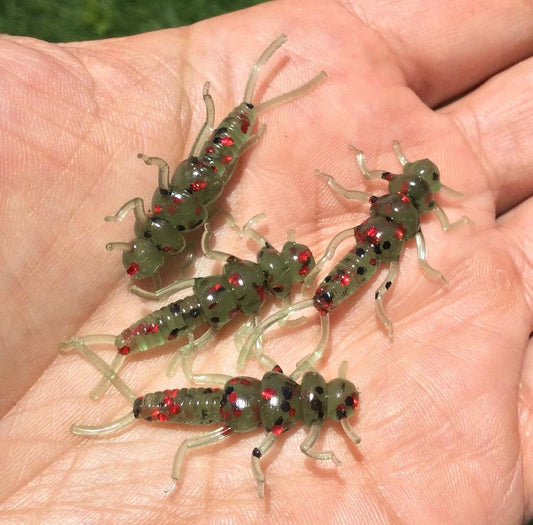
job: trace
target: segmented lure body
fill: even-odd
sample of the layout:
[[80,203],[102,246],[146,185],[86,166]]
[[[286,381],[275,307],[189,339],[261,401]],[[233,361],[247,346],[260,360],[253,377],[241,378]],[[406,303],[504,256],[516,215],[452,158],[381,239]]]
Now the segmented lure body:
[[[420,216],[435,208],[434,193],[440,190],[440,175],[437,166],[427,159],[405,164],[403,174],[397,175],[387,172],[382,173],[382,178],[389,182],[389,194],[378,197],[370,196],[370,217],[353,229],[355,245],[322,281],[314,295],[314,304],[316,309],[323,314],[327,313],[352,294],[373,275],[381,264],[397,262],[403,249],[405,242],[414,238],[420,232]],[[386,288],[391,287],[387,280]]]
[[[420,226],[420,217],[433,210],[445,231],[471,220],[464,216],[451,225],[444,211],[435,200],[435,194],[441,190],[458,198],[461,194],[442,185],[438,168],[432,161],[425,159],[409,163],[395,141],[392,147],[403,167],[403,171],[400,175],[380,170],[369,171],[362,152],[356,149],[359,168],[366,178],[379,178],[387,181],[389,194],[378,197],[359,191],[345,189],[330,175],[317,171],[335,191],[350,199],[370,201],[370,216],[360,224],[337,234],[329,244],[324,255],[306,279],[306,283],[311,283],[325,263],[333,257],[338,246],[343,241],[353,237],[355,245],[335,266],[321,282],[311,300],[296,303],[264,320],[246,342],[239,357],[238,366],[242,367],[255,342],[268,327],[287,317],[292,313],[313,306],[321,315],[322,332],[326,335],[329,329],[328,313],[354,293],[360,286],[370,279],[381,265],[389,263],[389,270],[385,279],[375,293],[376,309],[379,317],[392,336],[392,323],[385,312],[382,299],[397,275],[400,256],[407,241],[416,238],[419,264],[426,273],[447,283],[442,274],[430,266],[426,261],[425,241]],[[315,352],[300,360],[297,366],[302,370],[311,366],[321,355],[327,341],[323,336]],[[274,361],[264,354],[260,353],[256,355],[266,366],[271,367]]]
[[[60,345],[60,349],[78,348],[80,344],[110,344],[116,346],[117,354],[110,367],[116,372],[120,369],[127,355],[148,351],[184,335],[189,336],[189,343],[176,352],[167,369],[168,375],[173,375],[180,357],[186,377],[196,382],[204,382],[191,372],[189,357],[192,351],[210,341],[221,327],[233,320],[240,313],[253,318],[265,303],[268,296],[288,300],[294,283],[301,283],[314,266],[315,261],[308,247],[290,240],[286,242],[280,253],[250,225],[257,217],[250,220],[243,229],[244,233],[263,245],[257,254],[257,262],[247,261],[225,253],[208,249],[211,231],[206,224],[202,245],[206,257],[225,261],[220,274],[177,282],[155,293],[142,292],[141,296],[157,299],[180,290],[192,288],[192,294],[169,304],[139,319],[116,336],[104,334],[76,337]],[[102,380],[91,393],[91,397],[98,398],[108,387],[107,380]],[[205,326],[205,332],[197,339],[193,338],[194,329]]]
[[184,440],[175,455],[172,472],[172,489],[179,477],[182,462],[187,449],[215,443],[234,433],[245,433],[263,427],[268,436],[252,450],[252,469],[257,482],[259,495],[263,497],[264,477],[259,462],[260,458],[272,447],[278,436],[301,421],[311,430],[300,446],[302,453],[315,459],[332,460],[339,466],[340,462],[331,451],[315,452],[313,447],[327,418],[340,422],[345,433],[355,444],[359,443],[360,439],[346,421],[355,414],[359,403],[359,393],[354,384],[344,378],[345,361],[339,369],[339,377],[328,382],[317,372],[309,371],[303,376],[300,384],[280,371],[267,372],[261,379],[245,376],[236,377],[216,375],[210,377],[222,387],[170,389],[147,394],[138,398],[102,359],[85,345],[81,343],[77,348],[133,405],[132,411],[118,420],[98,426],[73,425],[72,430],[75,434],[92,436],[112,434],[133,423],[135,419],[184,425],[204,425],[221,424],[217,429]]
[[[115,342],[118,352],[125,355],[145,351],[163,344],[182,335],[191,333],[197,328],[205,324],[217,330],[228,323],[240,312],[250,317],[258,314],[268,295],[280,298],[286,297],[290,294],[293,283],[301,282],[314,265],[314,260],[307,246],[290,241],[284,245],[281,253],[269,245],[261,249],[257,255],[257,263],[231,256],[223,267],[220,275],[199,278],[195,278],[191,296],[176,301],[140,319],[124,330],[116,337]],[[275,261],[277,272],[272,272],[272,261]]]
[[115,215],[105,218],[110,221],[121,221],[129,212],[134,211],[136,239],[129,243],[108,243],[107,249],[118,249],[123,252],[122,261],[128,275],[135,279],[152,277],[155,289],[159,289],[161,284],[158,272],[163,264],[166,256],[182,253],[187,247],[186,234],[206,223],[212,213],[211,206],[217,199],[231,177],[239,159],[246,149],[258,140],[265,127],[257,134],[251,134],[258,114],[270,108],[289,101],[310,91],[327,76],[323,72],[301,87],[255,106],[251,102],[259,70],[288,38],[282,34],[265,50],[252,67],[245,91],[244,100],[214,129],[214,104],[209,92],[209,83],[205,83],[203,96],[206,107],[206,120],[191,150],[189,157],[179,164],[171,177],[168,164],[161,158],[138,155],[146,164],[159,166],[158,187],[152,197],[151,213],[146,213],[142,198],[134,198],[123,205]]

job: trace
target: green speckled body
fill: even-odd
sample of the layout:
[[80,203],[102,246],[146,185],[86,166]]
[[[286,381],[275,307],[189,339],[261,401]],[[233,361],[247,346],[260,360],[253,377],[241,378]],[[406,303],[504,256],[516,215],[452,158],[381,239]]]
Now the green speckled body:
[[[290,294],[293,283],[301,282],[316,263],[308,247],[291,241],[285,244],[281,253],[269,246],[268,253],[270,264],[266,265],[230,256],[224,266],[220,275],[204,277],[195,279],[191,296],[174,302],[138,320],[116,337],[115,344],[119,352],[124,355],[148,350],[166,343],[182,335],[189,334],[202,325],[219,328],[229,322],[240,312],[248,316],[257,315],[266,300],[267,293],[277,297]],[[283,293],[273,289],[272,284],[283,282]],[[262,259],[262,249],[258,254],[258,260]]]
[[433,208],[435,204],[433,193],[441,188],[439,171],[435,164],[427,159],[405,164],[403,174],[396,175],[388,172],[383,173],[382,178],[389,182],[389,193],[380,197],[370,197],[370,217],[354,228],[355,245],[323,280],[315,291],[314,300],[315,308],[324,315],[351,295],[374,274],[381,264],[389,263],[399,260],[405,241],[414,238],[420,228],[420,216]]
[[266,431],[278,435],[292,427],[300,420],[307,426],[317,422],[322,422],[328,417],[336,421],[353,415],[358,406],[359,394],[353,383],[342,378],[337,378],[327,383],[318,372],[308,372],[303,376],[301,386],[284,374],[277,372],[267,372],[261,380],[246,376],[237,376],[227,381],[222,389],[200,388],[188,388],[162,391],[148,394],[135,400],[133,407],[134,417],[154,421],[192,425],[219,423],[225,424],[231,432],[240,433],[248,432],[262,426]]

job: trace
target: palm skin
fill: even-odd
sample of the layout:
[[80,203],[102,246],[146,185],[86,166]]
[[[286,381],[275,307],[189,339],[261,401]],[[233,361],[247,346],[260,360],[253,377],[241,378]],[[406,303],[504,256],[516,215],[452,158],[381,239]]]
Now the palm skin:
[[[7,522],[54,522],[216,523],[224,516],[229,522],[346,523],[520,523],[532,515],[533,360],[529,340],[532,324],[531,232],[533,143],[533,14],[526,4],[464,1],[458,10],[439,2],[382,2],[349,4],[336,1],[277,1],[189,27],[106,41],[58,45],[7,36],[0,39],[2,139],[2,290],[4,331],[0,374],[1,493],[0,519]],[[451,283],[447,288],[419,273],[412,244],[407,247],[400,266],[400,276],[385,300],[396,337],[390,341],[373,311],[373,292],[383,273],[331,314],[332,334],[327,353],[316,367],[330,380],[343,358],[349,360],[348,375],[361,390],[361,413],[353,423],[363,440],[355,448],[334,425],[328,425],[316,448],[333,449],[344,462],[340,469],[308,459],[297,451],[305,431],[287,432],[263,463],[267,483],[265,500],[258,499],[249,467],[250,452],[264,436],[255,432],[188,455],[178,491],[163,495],[177,443],[199,430],[140,424],[116,436],[99,440],[83,439],[67,432],[71,422],[103,423],[129,411],[128,403],[112,390],[97,404],[86,396],[98,374],[78,356],[57,356],[56,343],[76,334],[116,333],[155,306],[129,295],[119,257],[102,249],[106,241],[131,239],[132,223],[106,224],[101,220],[134,195],[150,200],[157,173],[137,159],[136,152],[163,157],[174,167],[186,154],[203,119],[201,84],[210,79],[219,120],[240,100],[250,65],[271,40],[284,31],[290,39],[260,76],[257,101],[300,85],[323,68],[330,79],[309,95],[260,116],[268,127],[260,142],[242,160],[220,203],[242,224],[254,214],[267,210],[267,221],[261,227],[275,246],[283,244],[287,226],[318,255],[335,233],[359,223],[367,212],[366,204],[344,201],[312,173],[318,167],[334,175],[343,186],[381,194],[387,189],[382,181],[363,181],[348,145],[364,150],[370,167],[400,171],[390,145],[397,138],[410,161],[429,156],[440,168],[443,183],[466,194],[461,201],[437,197],[452,220],[466,214],[476,222],[444,234],[431,216],[422,220],[430,261]],[[138,393],[185,384],[181,374],[169,379],[162,373],[170,348],[126,364],[122,376]],[[314,346],[317,331],[284,327],[264,344],[287,370]],[[229,328],[218,344],[198,357],[196,369],[234,374],[236,353]],[[223,248],[249,256],[250,244],[232,238]],[[194,269],[205,273],[210,266],[203,260]],[[246,373],[260,375],[260,368],[252,364]],[[100,355],[110,362],[113,353],[102,349]]]

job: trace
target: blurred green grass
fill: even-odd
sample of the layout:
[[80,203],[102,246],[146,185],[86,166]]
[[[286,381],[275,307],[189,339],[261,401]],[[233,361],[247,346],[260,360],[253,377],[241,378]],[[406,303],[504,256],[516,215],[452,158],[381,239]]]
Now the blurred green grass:
[[14,35],[29,36],[53,42],[81,41],[123,36],[164,28],[174,27],[191,24],[201,20],[261,3],[266,0],[84,0],[76,0],[69,2],[62,0],[1,0],[0,5],[0,32]]

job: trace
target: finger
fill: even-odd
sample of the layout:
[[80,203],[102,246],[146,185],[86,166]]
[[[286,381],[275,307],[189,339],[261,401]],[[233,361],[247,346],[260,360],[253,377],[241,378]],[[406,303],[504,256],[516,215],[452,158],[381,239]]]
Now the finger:
[[[439,112],[449,117],[465,138],[470,150],[478,161],[482,169],[477,173],[471,171],[468,191],[480,193],[487,190],[492,194],[495,202],[498,216],[533,194],[533,178],[530,173],[533,162],[532,131],[533,127],[533,101],[530,95],[533,85],[533,59],[529,59],[496,76],[468,95],[444,108]],[[486,177],[481,177],[481,170],[485,173]]]
[[476,85],[486,78],[520,60],[530,56],[533,50],[533,20],[531,4],[523,2],[505,2],[477,0],[469,0],[462,2],[449,2],[417,0],[400,4],[386,0],[378,2],[365,2],[353,7],[354,13],[368,26],[378,32],[397,59],[409,86],[430,106],[451,98]]

